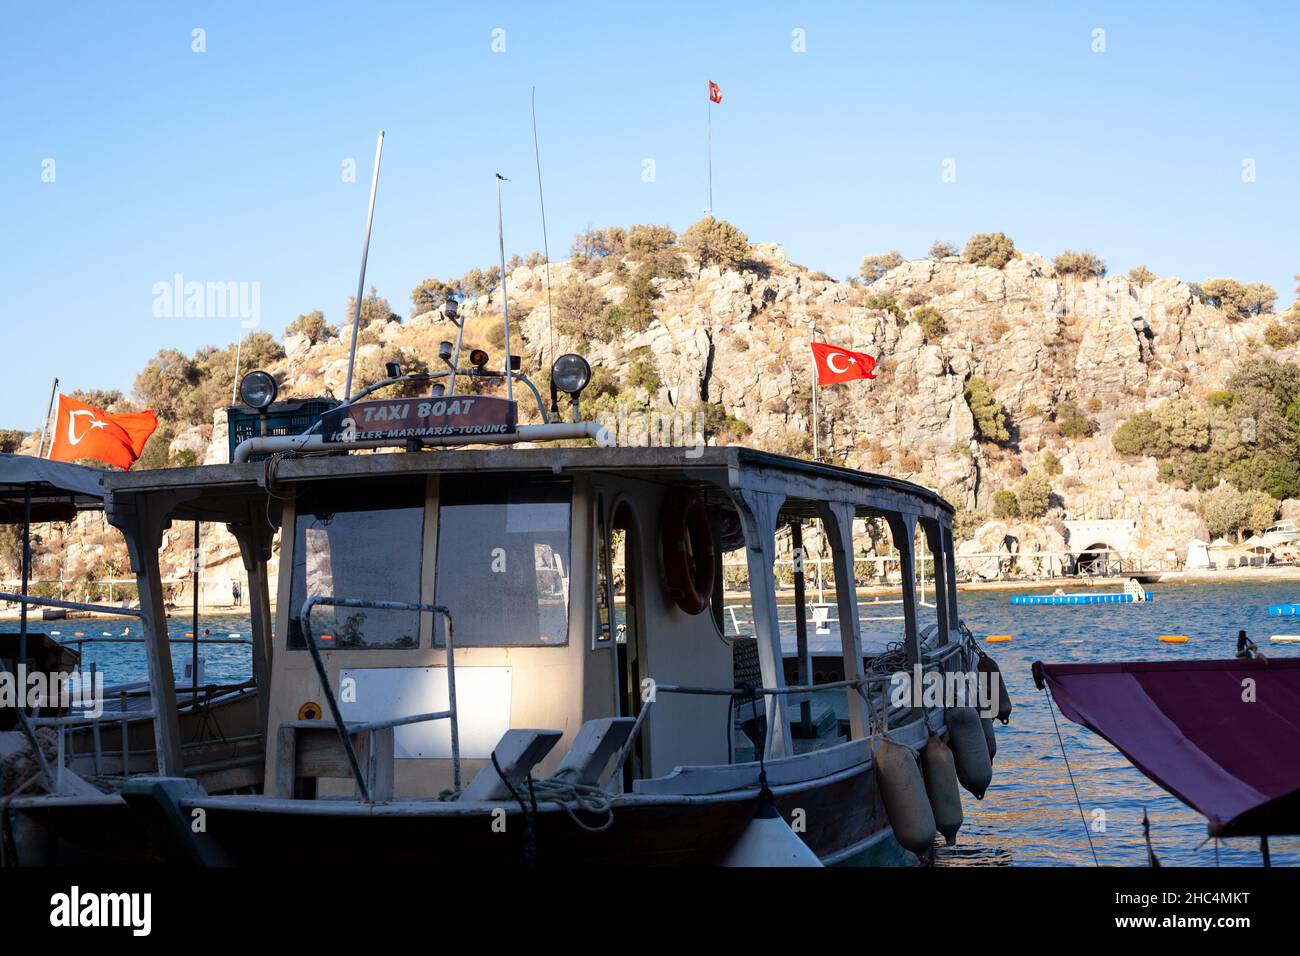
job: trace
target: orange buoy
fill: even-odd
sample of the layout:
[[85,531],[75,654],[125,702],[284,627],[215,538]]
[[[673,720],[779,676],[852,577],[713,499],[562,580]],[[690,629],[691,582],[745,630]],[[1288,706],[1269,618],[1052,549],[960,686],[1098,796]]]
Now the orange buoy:
[[1183,643],[1188,642],[1189,638],[1185,635],[1160,635],[1158,639],[1162,642],[1171,643]]
[[1003,643],[1012,641],[1012,635],[990,635],[986,637],[986,643]]

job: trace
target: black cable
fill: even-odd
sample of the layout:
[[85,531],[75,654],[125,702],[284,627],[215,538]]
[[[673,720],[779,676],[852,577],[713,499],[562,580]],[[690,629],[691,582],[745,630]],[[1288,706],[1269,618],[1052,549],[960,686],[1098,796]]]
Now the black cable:
[[491,762],[498,775],[520,807],[525,826],[525,834],[524,843],[520,853],[520,863],[524,866],[534,866],[536,858],[536,848],[532,822],[530,818],[528,807],[518,792],[502,770],[494,750],[491,754]]

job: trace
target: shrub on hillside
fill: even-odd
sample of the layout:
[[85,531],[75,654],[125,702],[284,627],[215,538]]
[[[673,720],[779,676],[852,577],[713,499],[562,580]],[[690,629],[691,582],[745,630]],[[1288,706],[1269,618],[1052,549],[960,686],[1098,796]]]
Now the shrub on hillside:
[[688,228],[681,238],[681,245],[700,266],[716,265],[725,270],[737,268],[747,260],[750,252],[748,237],[731,223],[716,218],[710,215],[698,221]]
[[1106,267],[1104,261],[1089,251],[1077,252],[1067,249],[1053,260],[1054,271],[1059,275],[1071,275],[1085,277],[1100,277],[1106,275]]
[[1006,426],[1006,415],[1002,405],[997,401],[986,381],[981,376],[972,376],[966,383],[964,389],[965,398],[973,417],[977,434],[983,440],[998,443],[1006,442],[1010,436]]
[[1243,494],[1230,484],[1224,484],[1202,494],[1198,507],[1198,512],[1206,523],[1208,532],[1212,538],[1222,537],[1240,531],[1250,519],[1250,506]]
[[413,308],[411,314],[416,315],[439,309],[454,294],[451,286],[447,283],[436,278],[429,278],[422,282],[413,289],[410,296]]
[[963,257],[967,262],[1001,269],[1015,256],[1014,240],[1002,233],[977,233],[970,237],[963,252]]
[[1002,489],[995,493],[993,500],[993,513],[994,517],[1005,520],[1019,517],[1019,503],[1016,495],[1012,490]]
[[724,444],[731,444],[737,442],[752,431],[749,425],[727,412],[721,402],[705,402],[702,407],[705,437]]
[[1116,451],[1125,456],[1152,456],[1159,457],[1168,447],[1163,441],[1162,431],[1150,411],[1141,411],[1120,425],[1112,436],[1112,444]]
[[304,335],[311,344],[315,344],[329,337],[337,334],[337,330],[326,324],[323,313],[318,309],[310,313],[301,314],[287,326],[285,332],[286,336],[295,334]]
[[1266,327],[1264,333],[1265,342],[1273,349],[1282,349],[1290,346],[1300,339],[1300,323],[1291,317],[1296,313],[1289,313],[1285,319],[1270,322]]
[[1266,531],[1274,522],[1280,508],[1280,501],[1259,490],[1251,490],[1244,493],[1247,506],[1247,519],[1244,526],[1246,530],[1258,533]]
[[1039,471],[1035,470],[1025,475],[1015,488],[1015,497],[1017,502],[1019,515],[1026,518],[1038,518],[1043,516],[1050,506],[1051,484],[1046,475]]
[[1227,387],[1237,393],[1252,387],[1262,389],[1271,394],[1280,407],[1285,407],[1300,394],[1300,366],[1290,362],[1282,363],[1270,358],[1248,359],[1228,378]]
[[564,335],[581,340],[590,337],[590,324],[605,308],[606,302],[599,290],[581,278],[573,276],[556,291],[554,297],[554,324],[557,331]]
[[1158,277],[1144,265],[1139,265],[1129,270],[1128,277],[1132,282],[1140,286],[1144,286],[1157,279]]
[[936,260],[959,255],[961,250],[953,243],[937,240],[930,247],[928,251],[928,257]]
[[939,340],[948,331],[942,315],[937,308],[930,305],[922,305],[911,312],[910,319],[920,325],[927,341],[934,342]]
[[892,250],[887,253],[867,256],[863,259],[860,268],[860,275],[865,283],[870,284],[876,281],[892,269],[896,268],[904,262],[903,258],[897,250]]
[[648,346],[643,346],[628,352],[629,366],[628,381],[630,386],[637,388],[643,388],[653,394],[663,386],[653,354]]
[[889,312],[897,318],[901,317],[902,311],[893,295],[888,293],[873,293],[866,296],[864,300],[864,306],[869,309]]
[[1070,439],[1079,439],[1091,437],[1099,429],[1098,422],[1088,417],[1073,401],[1061,401],[1056,410],[1056,422],[1061,436]]
[[1274,288],[1265,284],[1243,284],[1233,279],[1226,278],[1206,279],[1200,286],[1203,300],[1207,303],[1221,309],[1231,317],[1239,319],[1270,312],[1277,299],[1277,294]]

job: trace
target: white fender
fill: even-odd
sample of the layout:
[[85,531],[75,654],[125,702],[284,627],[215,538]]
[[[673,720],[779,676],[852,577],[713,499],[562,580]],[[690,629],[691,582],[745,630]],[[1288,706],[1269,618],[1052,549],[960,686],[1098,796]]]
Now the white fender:
[[955,845],[957,834],[963,822],[960,794],[953,755],[950,749],[939,736],[931,732],[919,756],[926,790],[938,831],[944,836],[947,846]]
[[961,785],[978,799],[982,799],[992,779],[992,766],[987,740],[977,711],[971,707],[954,707],[946,710],[945,716],[949,734],[949,743],[954,757],[956,773]]
[[875,753],[875,766],[878,784],[887,815],[896,840],[905,848],[919,856],[932,846],[936,832],[936,823],[919,766],[912,751],[884,738]]

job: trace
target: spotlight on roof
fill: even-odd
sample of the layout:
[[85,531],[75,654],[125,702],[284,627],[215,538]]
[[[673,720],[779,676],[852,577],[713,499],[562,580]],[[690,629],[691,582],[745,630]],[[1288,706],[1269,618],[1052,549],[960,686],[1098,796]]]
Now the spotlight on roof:
[[568,353],[556,358],[552,370],[552,381],[556,388],[572,396],[578,396],[590,381],[592,369],[586,359],[575,353]]
[[471,364],[480,369],[486,366],[490,359],[488,352],[483,349],[476,348],[471,351],[469,359]]
[[239,386],[239,393],[242,401],[248,406],[261,413],[265,412],[274,402],[278,393],[278,386],[273,376],[266,371],[256,370],[245,375],[242,379]]

